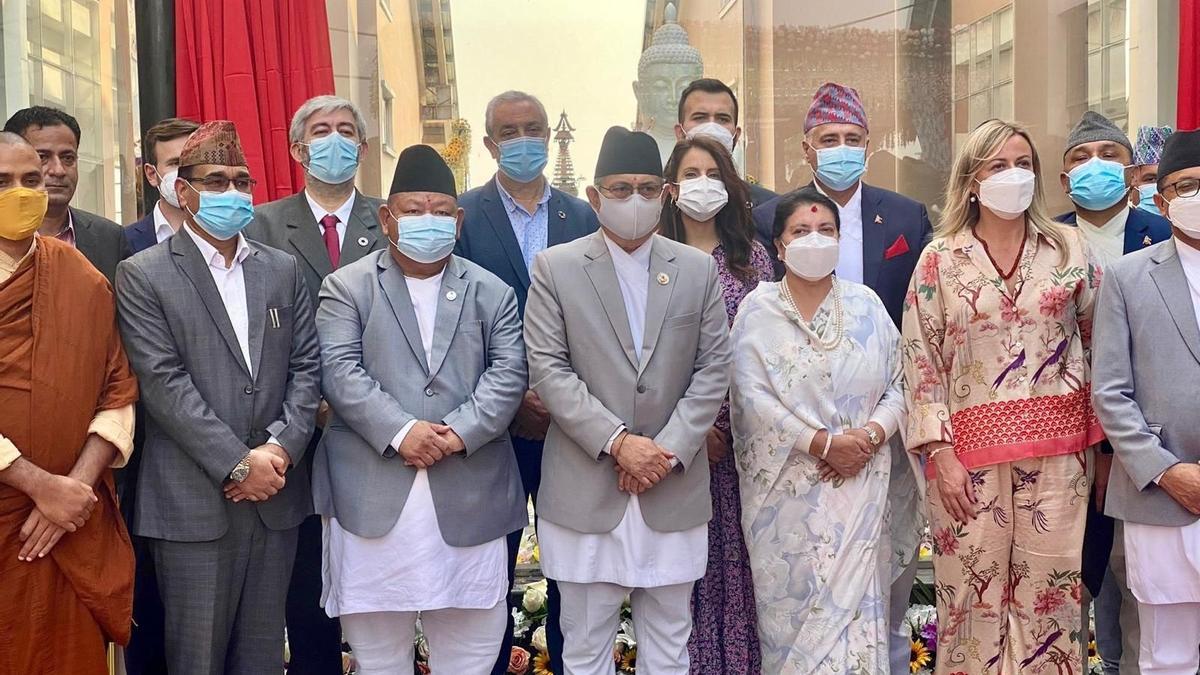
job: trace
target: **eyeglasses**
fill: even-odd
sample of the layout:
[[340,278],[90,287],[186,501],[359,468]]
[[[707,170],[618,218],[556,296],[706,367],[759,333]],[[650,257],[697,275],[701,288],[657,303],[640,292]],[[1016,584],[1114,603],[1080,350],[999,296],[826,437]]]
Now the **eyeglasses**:
[[1197,195],[1200,191],[1200,179],[1194,178],[1185,178],[1167,186],[1159,193],[1165,194],[1167,190],[1174,190],[1176,195],[1181,198],[1189,198]]
[[635,187],[625,183],[617,183],[609,187],[597,185],[597,189],[602,192],[615,199],[622,200],[628,199],[633,195],[635,191],[644,199],[656,199],[660,197],[665,187],[665,184],[642,184]]
[[191,183],[199,183],[204,187],[205,191],[222,193],[228,191],[231,183],[237,191],[248,194],[252,192],[258,181],[251,178],[240,177],[233,179],[223,176],[215,175],[211,175],[203,178],[192,178],[184,179]]

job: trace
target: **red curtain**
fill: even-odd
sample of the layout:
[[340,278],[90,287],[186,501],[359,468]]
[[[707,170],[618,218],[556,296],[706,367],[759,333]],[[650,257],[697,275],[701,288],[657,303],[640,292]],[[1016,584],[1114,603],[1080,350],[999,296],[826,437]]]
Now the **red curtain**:
[[236,124],[252,175],[258,182],[254,195],[257,203],[295,194],[303,185],[303,169],[289,157],[288,127],[292,113],[309,97],[335,92],[325,0],[175,0],[176,50],[175,54],[177,115],[200,121],[228,119]]
[[1180,0],[1179,35],[1180,39],[1179,62],[1177,124],[1177,128],[1187,130],[1200,128],[1200,0]]

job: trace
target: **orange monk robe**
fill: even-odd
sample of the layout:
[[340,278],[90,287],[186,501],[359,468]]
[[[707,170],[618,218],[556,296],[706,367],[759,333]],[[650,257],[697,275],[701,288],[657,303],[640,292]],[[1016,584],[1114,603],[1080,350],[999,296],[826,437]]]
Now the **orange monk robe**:
[[[0,432],[28,461],[53,474],[67,475],[77,460],[98,412],[125,408],[137,399],[137,388],[117,332],[112,291],[107,281],[74,249],[53,239],[39,237],[32,252],[0,286]],[[130,636],[134,563],[129,537],[120,516],[110,471],[106,470],[95,491],[99,501],[84,527],[64,535],[48,556],[33,562],[19,562],[20,530],[34,505],[21,491],[0,483],[0,673],[67,673],[85,675],[107,673],[106,643],[111,640],[125,645]]]

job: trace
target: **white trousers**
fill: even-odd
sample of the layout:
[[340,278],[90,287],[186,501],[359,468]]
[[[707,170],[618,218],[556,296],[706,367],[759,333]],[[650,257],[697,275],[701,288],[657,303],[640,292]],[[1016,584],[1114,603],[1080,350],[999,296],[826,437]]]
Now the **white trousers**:
[[445,609],[419,612],[382,612],[349,614],[340,616],[341,626],[358,665],[357,675],[412,675],[414,661],[415,624],[419,615],[430,650],[429,666],[432,672],[459,675],[488,675],[495,664],[507,623],[507,603],[503,600],[491,609]]
[[1140,647],[1139,664],[1142,675],[1195,675],[1200,667],[1200,603],[1158,604],[1139,603],[1138,608],[1140,627]]
[[630,596],[637,650],[637,667],[639,675],[687,675],[689,668],[687,644],[692,628],[690,601],[694,582],[665,586],[633,589],[613,584],[603,583],[581,584],[558,582],[561,598],[561,626],[564,637],[563,661],[566,675],[615,675],[613,650],[619,629],[621,607],[626,596]]

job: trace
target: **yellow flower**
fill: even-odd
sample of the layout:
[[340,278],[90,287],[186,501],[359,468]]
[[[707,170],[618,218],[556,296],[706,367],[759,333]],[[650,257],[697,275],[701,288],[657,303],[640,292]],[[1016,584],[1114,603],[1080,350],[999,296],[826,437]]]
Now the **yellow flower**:
[[620,660],[620,664],[621,672],[635,672],[635,667],[637,655],[637,648],[633,647],[623,653]]
[[550,655],[546,652],[539,652],[533,661],[533,675],[554,675],[553,671],[550,668]]
[[931,660],[931,656],[924,643],[919,640],[913,640],[911,643],[910,672],[915,673],[929,664]]

